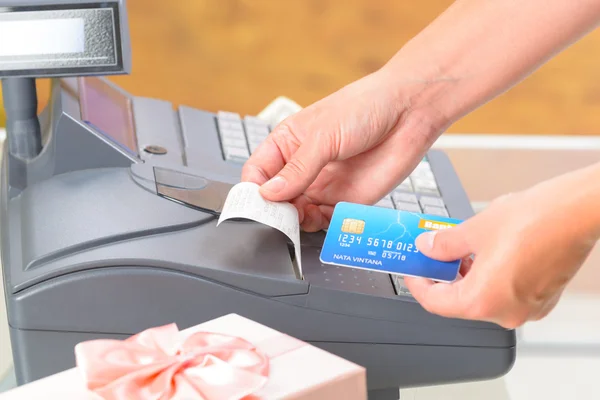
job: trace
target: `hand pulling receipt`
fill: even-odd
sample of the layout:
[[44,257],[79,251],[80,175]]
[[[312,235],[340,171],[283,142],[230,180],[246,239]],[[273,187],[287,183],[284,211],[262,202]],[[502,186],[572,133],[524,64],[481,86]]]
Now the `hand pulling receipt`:
[[245,182],[236,185],[231,189],[227,197],[217,224],[218,227],[223,221],[239,218],[252,220],[279,230],[287,236],[292,242],[294,246],[295,256],[298,267],[299,278],[303,279],[300,245],[300,229],[297,209],[291,204],[286,202],[272,202],[264,199],[260,194],[258,185],[253,183]]

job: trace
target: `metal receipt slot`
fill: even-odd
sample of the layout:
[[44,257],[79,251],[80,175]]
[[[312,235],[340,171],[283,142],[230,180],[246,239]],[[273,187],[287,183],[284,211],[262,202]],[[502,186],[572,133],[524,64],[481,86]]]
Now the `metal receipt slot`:
[[[75,366],[73,347],[79,342],[95,338],[124,338],[152,326],[176,322],[181,329],[233,312],[296,337],[366,367],[371,399],[397,399],[399,388],[495,378],[509,371],[515,359],[515,333],[492,324],[442,318],[426,312],[394,276],[322,265],[318,257],[325,233],[302,234],[303,281],[295,277],[290,249],[284,234],[262,224],[234,221],[216,227],[218,214],[230,187],[239,181],[243,162],[273,128],[257,118],[222,112],[216,114],[184,106],[174,108],[170,102],[132,96],[100,76],[130,73],[130,48],[125,1],[0,1],[0,68],[7,119],[7,142],[1,170],[0,220],[2,257],[11,340],[18,382],[25,383]],[[432,151],[406,181],[380,202],[379,206],[440,213],[464,220],[473,213],[451,164],[443,153]],[[36,112],[35,78],[53,77],[50,105],[38,116]],[[37,41],[50,31],[58,41]],[[360,226],[350,220],[348,229],[359,230]]]

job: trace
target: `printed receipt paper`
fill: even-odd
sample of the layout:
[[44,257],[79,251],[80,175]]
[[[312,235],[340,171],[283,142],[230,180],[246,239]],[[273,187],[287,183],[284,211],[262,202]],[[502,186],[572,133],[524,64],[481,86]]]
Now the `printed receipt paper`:
[[236,185],[231,189],[227,197],[217,225],[218,227],[223,221],[240,218],[252,220],[276,229],[284,233],[292,242],[294,246],[296,261],[298,266],[300,278],[303,278],[301,259],[299,218],[297,210],[292,204],[285,202],[272,202],[264,199],[259,192],[259,186],[255,183],[244,182]]

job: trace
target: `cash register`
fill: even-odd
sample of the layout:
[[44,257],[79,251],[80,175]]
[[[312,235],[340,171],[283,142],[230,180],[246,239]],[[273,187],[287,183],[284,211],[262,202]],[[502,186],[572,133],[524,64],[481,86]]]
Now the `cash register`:
[[[95,338],[125,338],[147,328],[175,322],[180,330],[229,313],[239,314],[310,343],[366,367],[370,399],[398,399],[398,388],[490,379],[504,375],[515,363],[515,332],[493,324],[445,318],[428,313],[417,303],[397,276],[320,264],[319,255],[325,232],[301,234],[302,277],[297,276],[293,248],[283,233],[264,225],[242,219],[216,226],[224,196],[239,179],[243,163],[273,128],[267,121],[230,112],[211,112],[184,106],[175,107],[168,101],[138,97],[117,87],[106,77],[131,72],[131,56],[125,0],[0,0],[0,74],[7,117],[7,141],[2,159],[0,209],[2,265],[11,342],[18,384],[26,383],[74,366],[74,345]],[[474,211],[448,158],[440,151],[431,151],[404,182],[376,205],[467,219]],[[38,115],[35,78],[52,78],[51,98],[45,110]]]

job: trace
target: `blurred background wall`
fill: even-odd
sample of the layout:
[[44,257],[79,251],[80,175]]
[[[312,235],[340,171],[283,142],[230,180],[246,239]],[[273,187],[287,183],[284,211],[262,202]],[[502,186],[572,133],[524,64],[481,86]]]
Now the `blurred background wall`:
[[[213,111],[222,109],[254,115],[278,95],[285,95],[306,106],[354,80],[379,68],[406,42],[451,4],[452,0],[402,1],[376,0],[128,0],[133,50],[133,72],[132,76],[111,78],[129,91],[141,96],[154,97]],[[557,57],[517,87],[468,116],[451,127],[450,132],[476,133],[560,134],[589,135],[600,134],[600,31],[596,31]],[[39,82],[41,107],[48,94],[48,82]]]

